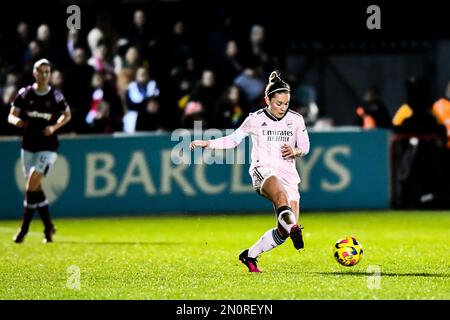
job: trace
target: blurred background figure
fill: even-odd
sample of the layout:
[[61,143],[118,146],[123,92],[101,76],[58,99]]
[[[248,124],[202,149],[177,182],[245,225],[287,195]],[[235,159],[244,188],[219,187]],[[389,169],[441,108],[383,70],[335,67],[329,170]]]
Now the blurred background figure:
[[444,206],[446,201],[445,190],[447,183],[444,174],[444,165],[441,161],[442,157],[442,148],[446,139],[446,129],[432,113],[432,100],[429,80],[419,77],[410,77],[406,83],[406,103],[399,108],[393,118],[394,130],[392,153],[394,163],[392,167],[394,188],[393,207],[398,208],[436,208]]
[[[189,97],[189,102],[195,102],[195,104],[187,104],[185,110],[185,114],[189,120],[194,114],[196,115],[202,114],[201,120],[205,121],[204,126],[210,128],[214,122],[214,107],[220,95],[221,88],[217,87],[215,74],[212,70],[206,69],[202,72],[201,78],[196,84],[193,89]],[[200,108],[202,112],[198,112]],[[192,106],[197,106],[193,109]]]
[[240,56],[239,47],[235,40],[230,40],[226,42],[225,50],[222,54],[218,59],[216,63],[214,68],[219,76],[218,83],[220,86],[225,87],[229,86],[238,75],[243,71],[244,67],[242,60]]
[[250,106],[250,113],[259,109],[264,105],[263,96],[264,88],[265,84],[261,77],[261,73],[259,69],[245,68],[243,72],[236,77],[233,83],[239,87],[243,91]]
[[249,34],[249,39],[247,47],[245,50],[245,56],[244,61],[245,65],[254,68],[261,68],[261,73],[262,71],[264,77],[270,73],[273,69],[277,67],[277,63],[275,57],[271,54],[270,50],[274,50],[269,43],[267,35],[266,27],[260,24],[256,23],[251,26]]
[[248,114],[249,106],[244,94],[240,88],[235,85],[230,85],[222,95],[215,107],[214,116],[212,127],[221,129],[225,129],[229,128],[236,129],[240,126],[245,118]]
[[439,122],[445,126],[447,134],[447,142],[445,147],[442,153],[442,158],[441,163],[444,163],[443,168],[446,184],[445,182],[445,186],[443,198],[447,199],[445,207],[448,208],[450,207],[450,149],[450,80],[447,85],[445,95],[435,102],[432,109],[434,115],[438,118]]
[[293,109],[302,115],[305,121],[305,124],[308,126],[314,127],[319,117],[319,108],[316,102],[316,92],[313,86],[301,85],[296,88],[293,94],[294,105]]
[[50,57],[52,62],[53,61],[55,60],[56,51],[56,46],[53,41],[51,32],[50,27],[46,24],[41,24],[37,29],[36,33],[36,37],[35,39],[39,42],[42,49],[42,55],[46,57]]
[[33,40],[28,43],[28,48],[25,53],[25,59],[23,72],[24,76],[24,82],[28,83],[33,81],[33,80],[32,76],[28,75],[32,73],[34,63],[39,60],[43,58],[44,58],[42,46],[40,42],[36,40]]
[[1,92],[0,111],[0,135],[15,135],[20,134],[21,130],[17,128],[6,124],[9,122],[7,122],[10,106],[16,95],[18,88],[13,85],[7,85]]
[[89,133],[111,133],[113,132],[122,131],[123,125],[122,120],[123,114],[123,110],[117,93],[108,81],[105,81],[104,74],[96,71],[93,75],[91,83],[91,95],[90,108],[85,119]]
[[111,107],[105,96],[104,88],[103,90],[104,80],[102,74],[98,72],[95,72],[92,78],[91,86],[92,90],[91,103],[90,108],[86,116],[85,121],[89,128],[89,133],[103,133],[110,132],[110,111]]
[[29,24],[25,21],[20,21],[17,25],[15,34],[12,37],[8,44],[8,46],[4,46],[5,53],[4,58],[5,62],[7,62],[10,67],[21,68],[22,69],[28,58],[28,50],[29,44],[32,39],[30,35],[30,29]]
[[117,73],[117,87],[118,93],[122,101],[123,105],[126,105],[126,94],[129,85],[135,78],[137,70],[141,66],[148,68],[149,66],[148,62],[142,58],[141,54],[137,47],[131,46],[126,51],[121,70]]
[[173,106],[170,111],[170,122],[168,125],[169,128],[174,129],[182,125],[181,123],[184,118],[184,112],[187,105],[190,100],[191,95],[196,84],[201,75],[201,72],[194,57],[190,57],[185,60],[185,63],[181,66],[172,70],[174,72],[170,75],[169,82],[170,91],[171,93],[169,99],[168,104]]
[[381,100],[381,96],[376,88],[370,88],[365,91],[363,96],[363,100],[362,105],[357,107],[356,112],[358,118],[358,122],[359,126],[365,129],[384,128],[391,128],[392,124],[391,117],[387,108],[383,101]]
[[89,130],[86,125],[85,118],[90,108],[91,98],[91,82],[94,72],[94,68],[87,63],[87,50],[83,48],[76,48],[72,54],[70,66],[67,68],[64,90],[68,103],[71,105],[72,119],[66,126],[68,131],[78,133],[85,133]]
[[394,131],[399,133],[422,134],[436,134],[438,137],[446,139],[446,132],[445,127],[442,126],[432,111],[433,101],[432,99],[430,83],[427,79],[419,77],[410,77],[406,83],[406,103],[401,106],[396,112],[393,118],[392,122],[394,126]]
[[135,11],[134,10],[133,19],[127,32],[126,37],[129,42],[129,45],[137,48],[140,56],[145,58],[152,62],[153,67],[152,68],[154,75],[159,75],[158,62],[160,62],[160,45],[155,26],[149,25],[148,20],[152,21],[152,19],[147,19],[147,16],[144,10],[139,9]]
[[155,80],[151,79],[148,70],[144,67],[139,67],[137,70],[135,80],[130,83],[127,90],[126,101],[128,110],[124,116],[124,131],[127,133],[132,133],[136,131],[150,131],[158,129],[161,127],[161,122],[160,107],[158,98],[160,94],[159,88]]
[[201,103],[197,101],[190,101],[186,104],[181,120],[181,127],[185,128],[190,129],[194,128],[195,122],[198,122],[200,124],[201,128],[205,129],[207,128],[206,121],[204,115],[204,111],[203,107]]
[[447,133],[447,143],[446,145],[447,149],[450,149],[450,80],[447,85],[446,91],[444,96],[442,97],[433,104],[432,111],[439,121],[441,123],[446,127]]
[[127,32],[127,38],[131,46],[137,47],[140,52],[145,53],[147,48],[150,44],[150,36],[146,27],[146,16],[144,10],[136,10],[133,15],[133,20]]
[[167,37],[165,45],[166,50],[164,62],[169,63],[170,75],[174,73],[176,69],[183,65],[187,58],[194,56],[194,42],[187,29],[185,22],[181,20],[178,20],[174,22],[172,29],[172,33]]
[[119,37],[118,33],[115,28],[112,18],[108,13],[99,13],[96,19],[94,27],[88,32],[87,37],[87,43],[90,50],[90,55],[94,55],[101,40],[105,40],[109,43],[113,44],[117,44]]
[[78,48],[87,48],[87,44],[83,40],[81,35],[80,30],[74,29],[68,29],[66,37],[66,42],[64,47],[61,46],[57,51],[57,64],[58,68],[65,72],[72,66],[73,62],[73,57],[75,53]]
[[106,73],[108,79],[113,78],[116,72],[121,69],[122,63],[120,56],[116,55],[113,43],[106,39],[100,39],[93,55],[89,58],[88,63],[97,71]]
[[60,70],[56,69],[54,69],[51,74],[50,83],[50,85],[54,88],[58,90],[63,91],[64,82],[64,78],[63,74]]

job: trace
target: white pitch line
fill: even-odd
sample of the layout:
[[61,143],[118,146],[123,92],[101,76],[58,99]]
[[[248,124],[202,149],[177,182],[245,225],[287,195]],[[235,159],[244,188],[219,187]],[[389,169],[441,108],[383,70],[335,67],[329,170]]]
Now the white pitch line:
[[[13,236],[16,234],[19,229],[19,227],[4,227],[0,226],[0,233],[10,233],[12,237]],[[44,233],[43,232],[29,231],[27,234],[27,236],[38,237],[43,237]],[[56,234],[54,237],[60,240],[65,241],[73,241],[73,238],[69,238]]]
[[[12,227],[1,227],[0,225],[0,233],[9,233],[13,234],[19,230],[19,227],[16,228]],[[27,237],[28,235],[35,236],[40,236],[44,233],[38,232],[30,231],[27,233]]]

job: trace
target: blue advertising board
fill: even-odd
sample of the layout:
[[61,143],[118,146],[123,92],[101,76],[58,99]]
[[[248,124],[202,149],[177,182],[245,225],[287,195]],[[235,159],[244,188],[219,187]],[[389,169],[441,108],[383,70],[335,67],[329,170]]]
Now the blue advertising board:
[[[256,194],[253,190],[248,172],[249,162],[248,139],[241,145],[248,144],[243,148],[234,149],[234,159],[231,164],[216,159],[224,159],[230,155],[211,154],[216,161],[209,164],[203,151],[180,153],[178,148],[183,139],[191,139],[190,134],[176,136],[167,133],[133,135],[62,137],[58,160],[43,185],[54,216],[114,216],[139,214],[188,213],[201,213],[208,214],[232,212],[242,213],[271,211],[272,207],[269,201]],[[311,152],[297,162],[302,181],[300,185],[302,211],[388,208],[389,201],[388,132],[381,130],[368,131],[343,130],[339,131],[310,132]],[[2,197],[0,204],[0,218],[19,218],[21,214],[25,184],[20,163],[20,140],[14,139],[10,141],[0,141],[0,168],[2,175],[0,190]]]

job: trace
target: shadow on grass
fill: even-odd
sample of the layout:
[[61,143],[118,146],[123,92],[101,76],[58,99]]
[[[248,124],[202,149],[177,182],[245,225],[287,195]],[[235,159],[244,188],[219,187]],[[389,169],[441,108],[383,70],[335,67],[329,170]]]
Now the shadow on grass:
[[141,245],[162,246],[179,245],[182,243],[176,242],[153,242],[127,241],[108,241],[104,242],[100,241],[58,241],[54,243],[57,244],[67,244],[74,245],[78,244],[85,245]]
[[[446,278],[450,277],[450,275],[449,274],[439,273],[401,273],[385,272],[381,272],[380,274],[381,276],[396,277],[433,277]],[[366,276],[373,275],[373,273],[362,271],[352,271],[344,272],[339,271],[335,272],[309,272],[310,274],[327,275],[337,275],[362,276]]]

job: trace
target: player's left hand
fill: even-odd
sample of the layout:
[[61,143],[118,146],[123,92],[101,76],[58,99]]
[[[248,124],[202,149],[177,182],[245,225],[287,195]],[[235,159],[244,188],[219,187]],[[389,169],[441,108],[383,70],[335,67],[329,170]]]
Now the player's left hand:
[[45,136],[49,136],[55,133],[56,129],[54,126],[48,126],[44,129],[43,133]]
[[283,159],[290,159],[295,157],[294,151],[292,147],[290,145],[286,144],[284,144],[283,146],[282,144],[281,150]]

